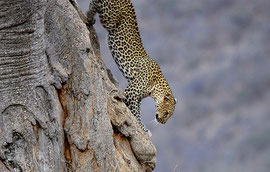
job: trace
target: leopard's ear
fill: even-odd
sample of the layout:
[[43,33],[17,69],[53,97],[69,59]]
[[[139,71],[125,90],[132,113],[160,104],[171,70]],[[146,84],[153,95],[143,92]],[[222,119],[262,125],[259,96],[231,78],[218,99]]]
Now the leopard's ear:
[[178,101],[175,97],[175,105]]
[[165,96],[164,97],[164,101],[168,101],[169,99],[169,97]]

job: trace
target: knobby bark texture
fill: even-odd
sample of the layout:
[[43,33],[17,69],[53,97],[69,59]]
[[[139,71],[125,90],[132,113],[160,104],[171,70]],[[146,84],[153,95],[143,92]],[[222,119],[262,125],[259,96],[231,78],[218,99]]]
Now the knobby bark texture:
[[116,83],[109,71],[105,66],[100,56],[97,37],[93,27],[87,28],[84,17],[75,0],[23,0],[0,0],[0,7],[0,171],[108,171],[151,171],[155,166],[155,158],[156,150],[149,138],[140,128],[135,119],[122,101],[124,96],[122,91],[117,88]]

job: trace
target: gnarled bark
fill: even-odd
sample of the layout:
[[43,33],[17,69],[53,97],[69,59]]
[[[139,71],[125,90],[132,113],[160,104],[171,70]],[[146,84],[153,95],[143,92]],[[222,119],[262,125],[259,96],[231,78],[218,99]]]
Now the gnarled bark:
[[15,0],[5,0],[0,2],[0,113],[0,171],[151,171],[155,166],[155,148],[149,139],[140,128],[133,116],[122,101],[123,93],[115,85],[115,81],[101,59],[99,52],[96,34],[93,27],[87,28],[82,14],[75,1],[51,0],[52,1],[34,0],[19,1]]

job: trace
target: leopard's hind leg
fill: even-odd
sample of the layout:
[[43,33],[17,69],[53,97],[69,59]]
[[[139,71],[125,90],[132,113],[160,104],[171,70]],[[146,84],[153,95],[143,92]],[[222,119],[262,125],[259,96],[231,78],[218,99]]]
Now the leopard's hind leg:
[[97,12],[98,14],[98,7],[99,9],[98,5],[98,1],[96,0],[92,0],[89,5],[89,8],[87,12],[87,17],[88,23],[90,26],[95,24],[95,20],[96,21],[94,17]]

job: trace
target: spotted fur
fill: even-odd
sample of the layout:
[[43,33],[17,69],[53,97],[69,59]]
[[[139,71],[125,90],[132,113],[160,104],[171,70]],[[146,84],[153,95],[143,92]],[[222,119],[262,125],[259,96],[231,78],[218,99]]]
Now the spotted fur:
[[130,0],[93,0],[91,1],[87,15],[90,24],[94,24],[94,14],[99,13],[100,20],[103,26],[108,32],[108,44],[112,55],[119,68],[128,82],[128,86],[125,90],[126,97],[125,102],[128,107],[135,116],[143,129],[147,131],[142,122],[141,123],[140,108],[141,99],[150,96],[155,100],[157,109],[156,116],[157,121],[163,124],[167,121],[174,112],[176,101],[167,82],[164,77],[157,63],[148,56],[142,43],[138,27],[134,8]]

